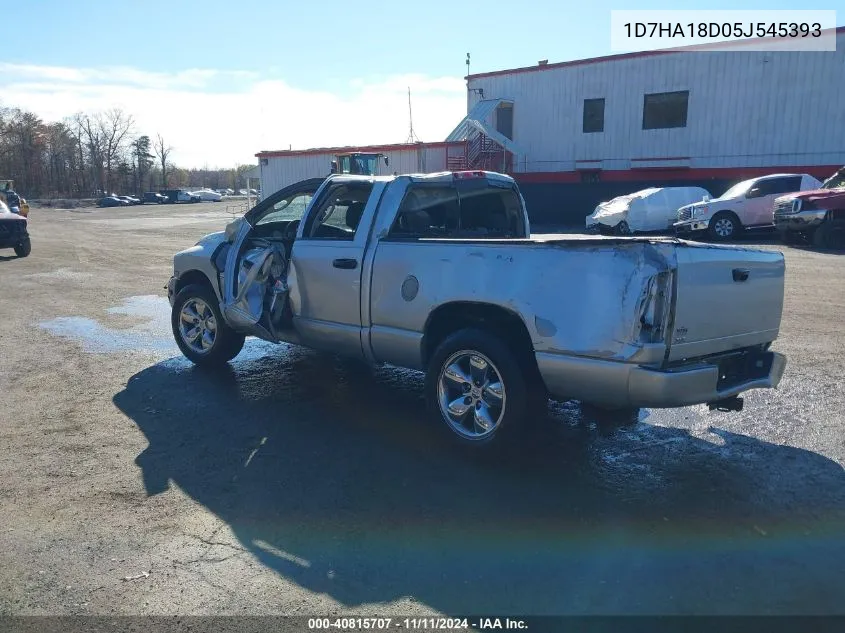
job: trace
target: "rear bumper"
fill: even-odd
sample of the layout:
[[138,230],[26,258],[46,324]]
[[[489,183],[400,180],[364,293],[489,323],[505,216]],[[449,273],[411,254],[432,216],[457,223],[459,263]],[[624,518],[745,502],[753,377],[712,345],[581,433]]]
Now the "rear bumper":
[[646,408],[672,408],[714,402],[735,396],[750,389],[778,387],[786,366],[786,356],[772,352],[749,352],[743,355],[720,361],[713,361],[665,370],[652,369],[628,363],[575,357],[548,353],[535,353],[541,374],[551,395],[561,399],[575,399],[604,406]]
[[790,231],[805,231],[815,229],[823,223],[827,214],[827,210],[808,210],[793,214],[775,215],[774,222],[776,229],[783,232]]

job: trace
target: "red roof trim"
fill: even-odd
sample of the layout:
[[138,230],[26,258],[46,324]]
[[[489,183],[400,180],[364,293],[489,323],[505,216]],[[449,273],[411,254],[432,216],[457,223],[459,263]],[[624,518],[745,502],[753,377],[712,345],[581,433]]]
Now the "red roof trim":
[[464,146],[464,141],[452,142],[406,143],[398,144],[363,146],[352,146],[317,148],[312,148],[301,150],[275,150],[262,151],[254,155],[258,158],[281,157],[325,154],[354,152],[379,153],[393,151],[414,150],[420,148],[438,148]]
[[[610,61],[619,61],[628,59],[649,57],[682,52],[691,52],[711,50],[727,44],[736,45],[746,43],[756,42],[759,38],[753,38],[746,40],[740,40],[733,42],[721,42],[687,46],[665,49],[616,54],[591,58],[524,67],[473,74],[464,77],[465,81],[489,77],[530,72],[535,72],[573,66],[587,65]],[[834,29],[826,29],[821,32],[825,33],[832,31],[836,34],[845,33],[845,26],[841,26]],[[772,38],[772,42],[782,38]]]

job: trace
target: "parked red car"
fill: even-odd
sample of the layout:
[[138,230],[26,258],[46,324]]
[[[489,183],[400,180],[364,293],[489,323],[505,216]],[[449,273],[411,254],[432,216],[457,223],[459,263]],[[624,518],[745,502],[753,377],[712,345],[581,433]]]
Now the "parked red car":
[[803,238],[822,248],[845,249],[845,166],[823,183],[819,189],[792,193],[776,198],[774,206],[774,223],[783,241],[787,243],[795,242]]

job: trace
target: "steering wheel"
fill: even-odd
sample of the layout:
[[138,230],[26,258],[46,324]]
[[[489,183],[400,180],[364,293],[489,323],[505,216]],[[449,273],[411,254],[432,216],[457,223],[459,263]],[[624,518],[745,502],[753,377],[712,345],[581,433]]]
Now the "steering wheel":
[[286,226],[283,232],[283,239],[287,241],[294,241],[296,236],[297,231],[301,220],[293,220]]

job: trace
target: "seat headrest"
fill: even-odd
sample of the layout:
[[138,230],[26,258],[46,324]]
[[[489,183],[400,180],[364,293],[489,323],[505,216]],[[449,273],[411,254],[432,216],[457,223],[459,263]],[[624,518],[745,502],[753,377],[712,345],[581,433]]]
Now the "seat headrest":
[[361,220],[365,207],[365,203],[361,202],[354,202],[347,208],[345,221],[347,226],[353,230],[356,230]]
[[416,210],[418,211],[407,212],[404,214],[406,226],[406,230],[413,233],[427,233],[431,227],[431,219],[430,214],[422,210]]

